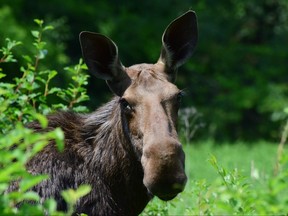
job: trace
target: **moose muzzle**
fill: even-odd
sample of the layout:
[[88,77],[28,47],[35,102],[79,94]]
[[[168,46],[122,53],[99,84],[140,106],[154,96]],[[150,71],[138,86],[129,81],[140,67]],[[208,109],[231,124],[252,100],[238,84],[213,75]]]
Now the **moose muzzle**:
[[170,200],[177,196],[177,194],[183,191],[187,180],[187,177],[184,170],[185,166],[185,156],[181,145],[178,141],[173,138],[169,138],[168,140],[160,142],[153,142],[153,144],[146,144],[143,150],[143,154],[141,160],[142,165],[144,170],[144,177],[143,182],[147,189],[154,195],[165,201]]

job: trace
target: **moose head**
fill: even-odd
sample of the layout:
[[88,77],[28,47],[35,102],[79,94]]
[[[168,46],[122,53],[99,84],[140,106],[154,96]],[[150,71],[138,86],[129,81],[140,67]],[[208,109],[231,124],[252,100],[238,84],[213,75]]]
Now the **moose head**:
[[177,134],[176,128],[177,116],[182,93],[173,82],[175,81],[178,68],[190,58],[195,48],[198,39],[196,15],[192,10],[188,12],[171,22],[163,33],[162,40],[162,47],[160,57],[155,64],[138,64],[128,67],[123,66],[118,55],[118,49],[115,43],[110,39],[104,35],[85,31],[80,34],[80,39],[83,56],[90,72],[97,77],[106,80],[107,84],[113,93],[119,97],[119,105],[121,108],[121,118],[123,130],[138,160],[141,164],[143,169],[143,184],[151,194],[156,196],[163,200],[169,200],[173,198],[184,189],[187,179],[185,172],[185,156]]

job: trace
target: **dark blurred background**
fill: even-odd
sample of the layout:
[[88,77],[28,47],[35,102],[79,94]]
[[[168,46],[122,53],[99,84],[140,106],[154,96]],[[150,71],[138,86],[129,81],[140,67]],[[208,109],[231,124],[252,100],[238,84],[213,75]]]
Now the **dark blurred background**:
[[[284,108],[288,106],[288,0],[252,0],[248,1],[232,0],[223,0],[219,1],[209,0],[165,0],[141,1],[109,0],[67,0],[63,1],[55,0],[44,1],[14,0],[0,0],[0,47],[4,44],[7,37],[24,42],[20,48],[29,54],[33,40],[30,30],[37,27],[33,21],[35,18],[44,20],[46,24],[51,24],[56,28],[45,37],[49,53],[42,63],[42,67],[58,70],[60,74],[65,66],[77,63],[81,55],[78,36],[81,31],[85,30],[103,33],[111,38],[117,43],[121,60],[125,66],[141,62],[153,63],[157,61],[160,51],[162,34],[167,25],[175,18],[190,9],[196,11],[198,17],[199,33],[199,40],[197,48],[191,60],[182,68],[178,74],[177,84],[187,92],[187,96],[183,101],[183,107],[195,107],[203,115],[201,120],[206,125],[197,133],[196,138],[213,138],[217,140],[279,140],[282,121],[285,117]],[[103,81],[90,77],[88,89],[91,101],[86,105],[92,110],[102,103],[108,100],[111,94]],[[15,65],[5,65],[11,72],[10,79],[18,75]],[[60,85],[67,85],[65,76],[61,75],[56,82]],[[21,56],[17,56],[21,61]]]

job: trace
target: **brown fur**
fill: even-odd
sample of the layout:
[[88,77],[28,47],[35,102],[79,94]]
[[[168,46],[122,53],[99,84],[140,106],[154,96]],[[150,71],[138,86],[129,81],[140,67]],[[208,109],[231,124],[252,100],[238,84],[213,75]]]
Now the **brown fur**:
[[[34,174],[49,174],[50,178],[37,185],[34,190],[40,194],[43,200],[49,197],[53,197],[57,200],[59,210],[66,210],[66,204],[60,194],[61,190],[72,188],[76,189],[82,184],[90,184],[93,190],[86,196],[80,199],[76,206],[76,213],[86,213],[89,215],[135,215],[141,212],[151,197],[142,183],[143,173],[140,162],[136,160],[134,155],[128,153],[134,151],[129,142],[128,143],[122,130],[119,105],[119,98],[114,98],[113,100],[90,115],[80,115],[68,112],[61,112],[54,115],[48,116],[49,122],[48,131],[60,126],[65,134],[65,150],[62,152],[58,152],[55,147],[55,143],[51,142],[45,149],[34,157],[27,165],[28,171]],[[28,125],[37,130],[41,130],[37,123]]]

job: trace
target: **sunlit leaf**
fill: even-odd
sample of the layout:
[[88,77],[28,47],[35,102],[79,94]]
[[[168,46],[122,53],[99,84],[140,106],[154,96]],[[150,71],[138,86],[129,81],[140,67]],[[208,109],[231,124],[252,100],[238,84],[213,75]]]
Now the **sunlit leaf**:
[[39,31],[31,31],[32,35],[36,38],[38,38],[40,34]]
[[38,184],[44,180],[47,179],[47,176],[40,175],[34,176],[30,175],[29,178],[27,175],[25,178],[21,180],[19,185],[21,190],[24,191],[26,191],[34,186]]

